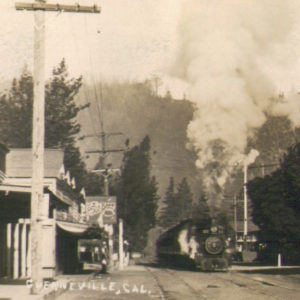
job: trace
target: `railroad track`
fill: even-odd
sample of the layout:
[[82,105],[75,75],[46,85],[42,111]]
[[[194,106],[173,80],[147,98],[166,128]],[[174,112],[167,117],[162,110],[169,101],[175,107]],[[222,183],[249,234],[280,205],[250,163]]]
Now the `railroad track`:
[[[241,297],[251,297],[259,299],[294,299],[293,295],[298,294],[300,290],[296,287],[282,281],[279,281],[275,278],[268,278],[256,276],[250,276],[234,272],[222,273],[215,272],[211,273],[199,273],[199,280],[202,280],[202,283],[208,281],[200,289],[197,285],[197,277],[190,278],[185,273],[170,269],[151,268],[147,267],[148,272],[149,271],[159,287],[161,292],[161,299],[169,300],[188,299],[220,299],[224,292],[228,296],[230,292],[230,286],[240,288]],[[233,288],[232,292],[234,291],[240,293],[235,289]],[[245,299],[243,298],[234,298],[237,299]],[[213,288],[215,292],[212,291]]]
[[150,273],[157,285],[159,289],[160,293],[161,299],[166,300],[168,300],[166,292],[164,290],[162,285],[158,279],[156,275],[152,270],[151,268],[147,267],[146,266],[146,270]]
[[[253,277],[248,276],[244,274],[240,274],[239,272],[239,277],[248,278],[246,279],[251,280],[259,283],[266,286],[271,286],[278,287],[282,289],[293,290],[299,291],[300,293],[300,289],[298,289],[294,287],[290,287],[285,285],[281,283],[276,282],[274,279],[268,279],[257,276]],[[292,276],[291,276],[289,277],[294,277]],[[294,278],[296,278],[295,276]]]
[[293,296],[288,296],[288,294],[292,295],[299,294],[300,290],[298,288],[285,285],[284,282],[279,282],[273,278],[267,278],[256,276],[248,276],[244,274],[234,272],[230,272],[232,278],[225,278],[218,274],[215,274],[215,277],[221,280],[229,282],[237,286],[245,289],[252,293],[253,293],[253,298],[258,297],[264,297],[268,299],[294,299]]
[[[190,300],[197,299],[197,300],[208,299],[203,295],[199,294],[199,292],[185,280],[185,279],[178,275],[178,273],[169,269],[157,269],[146,267],[148,271],[152,276],[156,282],[161,292],[161,299],[168,300],[188,299]],[[163,277],[164,283],[161,282]]]

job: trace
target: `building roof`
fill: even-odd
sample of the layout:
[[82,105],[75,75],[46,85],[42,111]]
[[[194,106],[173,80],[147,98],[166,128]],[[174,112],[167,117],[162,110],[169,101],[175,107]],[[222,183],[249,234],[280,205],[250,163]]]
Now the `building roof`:
[[[30,178],[32,175],[32,153],[31,149],[10,149],[10,151],[7,155],[6,160],[6,176],[9,177]],[[45,149],[44,160],[44,177],[48,178],[53,177],[59,178],[61,168],[63,165],[63,160],[64,154],[63,150],[57,149]]]
[[[248,223],[248,232],[252,232],[259,231],[259,229],[249,218]],[[237,232],[243,232],[244,230],[244,222],[242,221],[237,221]],[[234,228],[234,224],[232,223],[233,228]]]

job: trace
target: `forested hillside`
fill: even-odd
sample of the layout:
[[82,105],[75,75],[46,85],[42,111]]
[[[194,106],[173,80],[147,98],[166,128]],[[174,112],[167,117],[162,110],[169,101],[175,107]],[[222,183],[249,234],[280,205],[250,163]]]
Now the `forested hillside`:
[[[125,83],[103,84],[102,87],[98,86],[96,90],[86,86],[82,90],[80,96],[80,103],[91,102],[90,109],[81,112],[80,121],[82,125],[82,131],[84,135],[93,135],[100,132],[100,122],[97,116],[102,113],[104,126],[104,130],[108,133],[118,133],[122,132],[122,135],[112,135],[107,140],[107,149],[116,149],[125,148],[125,141],[129,138],[129,147],[133,146],[139,143],[146,135],[150,135],[151,143],[152,174],[156,176],[160,197],[164,194],[171,176],[178,182],[186,177],[192,188],[194,194],[199,194],[199,179],[197,178],[195,164],[195,154],[191,151],[187,150],[186,145],[188,142],[186,135],[186,128],[193,115],[193,108],[191,102],[184,100],[174,100],[169,93],[166,97],[160,97],[155,94],[149,82],[143,83]],[[94,137],[86,137],[80,142],[82,147],[85,151],[98,149],[101,145],[100,140]],[[111,153],[109,159],[115,168],[121,165],[122,153]],[[88,154],[87,162],[88,168],[94,168],[100,154]]]

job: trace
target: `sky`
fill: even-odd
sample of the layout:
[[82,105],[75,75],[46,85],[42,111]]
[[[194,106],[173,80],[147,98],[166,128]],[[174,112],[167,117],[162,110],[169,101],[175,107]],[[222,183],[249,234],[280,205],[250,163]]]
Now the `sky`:
[[[209,4],[216,1],[194,0],[83,0],[78,1],[70,0],[60,0],[61,4],[73,4],[78,2],[83,5],[91,5],[96,4],[101,7],[101,14],[62,13],[46,12],[46,72],[49,77],[52,70],[64,56],[69,68],[70,74],[74,76],[83,75],[85,80],[91,82],[110,79],[123,80],[142,80],[157,74],[164,79],[166,89],[171,89],[175,97],[182,98],[182,92],[188,94],[186,80],[174,72],[174,68],[185,69],[173,60],[184,60],[177,50],[183,45],[182,35],[189,36],[190,25],[187,21],[187,17],[191,20],[207,8]],[[0,53],[2,58],[0,73],[0,80],[10,79],[17,76],[25,65],[32,70],[33,58],[33,13],[28,11],[15,11],[13,0],[0,0]],[[277,90],[286,90],[300,85],[296,79],[299,69],[299,62],[291,62],[295,65],[289,68],[289,72],[282,72],[272,63],[267,66],[279,86]],[[260,12],[255,12],[256,5],[259,1],[223,0],[218,2],[230,19],[235,11],[237,3],[252,3],[253,10],[248,12],[248,17],[256,20],[255,14],[263,16]],[[299,23],[290,36],[289,51],[296,52],[300,51]],[[218,10],[214,8],[208,12],[210,23],[206,22],[207,28],[212,28],[218,14]],[[299,9],[299,0],[289,0],[284,2]],[[271,2],[263,0],[264,4],[261,9],[268,10],[268,6],[277,6]],[[286,51],[282,56],[281,60],[286,60],[285,55],[291,55]],[[57,3],[57,0],[48,0],[47,3]],[[215,42],[216,48],[223,46]],[[190,10],[189,14],[184,15],[184,11]],[[259,29],[263,33],[266,29],[262,27]],[[210,53],[214,56],[213,50],[209,47]],[[34,0],[25,0],[22,2],[31,2]],[[300,19],[293,15],[291,19]],[[286,20],[277,22],[283,24]]]
[[[52,69],[64,57],[66,61],[71,75],[76,76],[83,75],[85,80],[91,82],[114,79],[119,80],[142,80],[158,74],[165,74],[174,57],[176,51],[177,27],[180,10],[180,0],[82,0],[78,1],[60,0],[60,4],[73,4],[77,2],[83,5],[91,5],[96,4],[101,7],[101,14],[64,13],[46,12],[46,73],[49,77]],[[25,65],[32,70],[33,58],[33,12],[25,11],[15,11],[13,0],[0,0],[0,52],[2,59],[0,73],[0,79],[9,79],[17,76]],[[47,3],[57,3],[58,1],[48,0]],[[26,0],[22,2],[32,2],[33,0]]]

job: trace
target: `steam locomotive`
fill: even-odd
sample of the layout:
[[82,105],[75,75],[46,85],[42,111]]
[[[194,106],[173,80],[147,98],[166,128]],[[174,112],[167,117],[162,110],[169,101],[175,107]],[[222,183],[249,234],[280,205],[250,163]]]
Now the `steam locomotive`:
[[157,242],[157,256],[160,262],[180,267],[195,267],[204,271],[227,270],[231,264],[231,259],[230,250],[227,246],[226,236],[225,236],[223,227],[216,225],[210,226],[198,224],[192,220],[186,220],[163,233],[159,238]]

